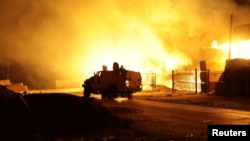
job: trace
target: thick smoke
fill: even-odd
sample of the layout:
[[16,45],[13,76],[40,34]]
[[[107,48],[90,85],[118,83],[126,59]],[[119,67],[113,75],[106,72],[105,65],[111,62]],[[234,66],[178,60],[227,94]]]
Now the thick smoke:
[[[10,0],[6,1],[0,1],[0,49],[1,77],[6,77],[6,64],[9,64],[10,77],[17,81],[24,81],[35,87],[46,87],[45,82],[51,79],[71,78],[76,77],[83,79],[87,76],[91,75],[96,66],[103,64],[101,54],[111,55],[117,52],[121,52],[121,47],[128,49],[124,53],[131,54],[135,56],[153,48],[160,50],[163,54],[152,53],[148,56],[150,64],[157,64],[157,57],[165,55],[176,54],[191,59],[187,65],[196,66],[200,60],[209,59],[213,57],[205,50],[211,46],[212,40],[217,40],[223,42],[227,41],[229,36],[230,14],[235,14],[235,24],[240,24],[248,22],[246,17],[249,15],[249,2],[241,0],[236,1],[230,0],[194,0],[190,1],[182,0],[97,0],[73,0],[69,1],[65,0],[58,1],[46,0],[38,0],[34,1],[30,0]],[[133,42],[140,42],[140,46],[136,46]],[[146,40],[136,39],[138,37],[144,37]],[[126,42],[126,46],[122,46],[120,42]],[[146,42],[147,39],[153,41],[150,43]],[[163,49],[154,46],[163,46]],[[108,60],[112,65],[112,60]],[[161,65],[161,69],[165,69]]]

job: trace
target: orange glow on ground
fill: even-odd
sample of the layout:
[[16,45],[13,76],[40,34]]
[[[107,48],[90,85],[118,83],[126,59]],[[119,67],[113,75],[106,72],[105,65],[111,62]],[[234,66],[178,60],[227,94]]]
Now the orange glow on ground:
[[114,101],[121,103],[128,100],[128,98],[123,98],[119,97],[113,100],[116,100]]

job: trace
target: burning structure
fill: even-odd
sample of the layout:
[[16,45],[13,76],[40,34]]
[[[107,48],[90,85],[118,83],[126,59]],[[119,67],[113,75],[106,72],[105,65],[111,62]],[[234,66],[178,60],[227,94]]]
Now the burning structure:
[[249,54],[250,48],[250,24],[245,24],[233,27],[233,31],[235,32],[231,35],[232,37],[232,41],[228,47],[228,53],[229,55],[227,60],[225,66],[224,70],[217,84],[216,89],[216,93],[218,94],[231,95],[245,95],[250,96],[250,58]]

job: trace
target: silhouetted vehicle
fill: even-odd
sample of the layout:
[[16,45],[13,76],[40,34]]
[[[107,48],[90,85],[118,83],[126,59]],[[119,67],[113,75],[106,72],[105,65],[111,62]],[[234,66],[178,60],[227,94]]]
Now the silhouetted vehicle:
[[125,70],[122,66],[120,69],[118,63],[115,62],[113,65],[113,70],[111,71],[104,69],[93,74],[95,75],[91,77],[87,79],[86,79],[82,85],[84,88],[83,94],[86,98],[90,97],[90,94],[101,94],[102,99],[113,99],[119,97],[126,97],[130,99],[132,98],[133,93],[138,92],[142,90],[142,86],[141,82],[142,80],[140,72],[133,71],[129,70]]

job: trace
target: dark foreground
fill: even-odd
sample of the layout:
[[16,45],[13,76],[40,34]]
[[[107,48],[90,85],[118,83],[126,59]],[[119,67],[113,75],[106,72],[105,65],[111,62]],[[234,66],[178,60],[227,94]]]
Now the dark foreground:
[[[12,140],[17,141],[21,140],[42,141],[73,141],[113,141],[128,140],[139,141],[180,140],[206,140],[206,130],[207,124],[214,123],[232,123],[236,122],[245,123],[250,123],[249,118],[245,118],[245,113],[239,114],[232,114],[232,111],[223,111],[225,116],[227,114],[232,116],[227,119],[223,116],[216,113],[217,110],[210,109],[212,112],[198,108],[195,110],[184,105],[189,105],[219,108],[229,108],[249,111],[247,104],[250,105],[248,101],[236,98],[226,98],[215,96],[198,95],[182,96],[149,96],[135,97],[135,100],[126,100],[121,102],[105,100],[105,101],[92,98],[88,99],[75,95],[64,93],[56,93],[44,94],[41,93],[22,96],[23,100],[18,97],[5,101],[1,101],[0,110],[0,125],[0,140]],[[180,108],[176,107],[177,105],[171,103],[178,103]],[[160,101],[158,102],[149,102],[151,101]],[[164,109],[165,106],[169,107]],[[163,103],[169,103],[166,105]]]
[[39,141],[56,140],[103,140],[135,140],[146,137],[144,134],[137,131],[134,131],[128,126],[133,122],[128,120],[118,118],[109,111],[100,101],[93,98],[87,99],[70,94],[60,93],[55,93],[51,94],[32,94],[23,96],[23,98],[27,103],[25,104],[21,99],[17,98],[3,102],[1,102],[0,111],[1,113],[0,140],[11,140],[15,141],[30,140],[34,141],[39,140]]

